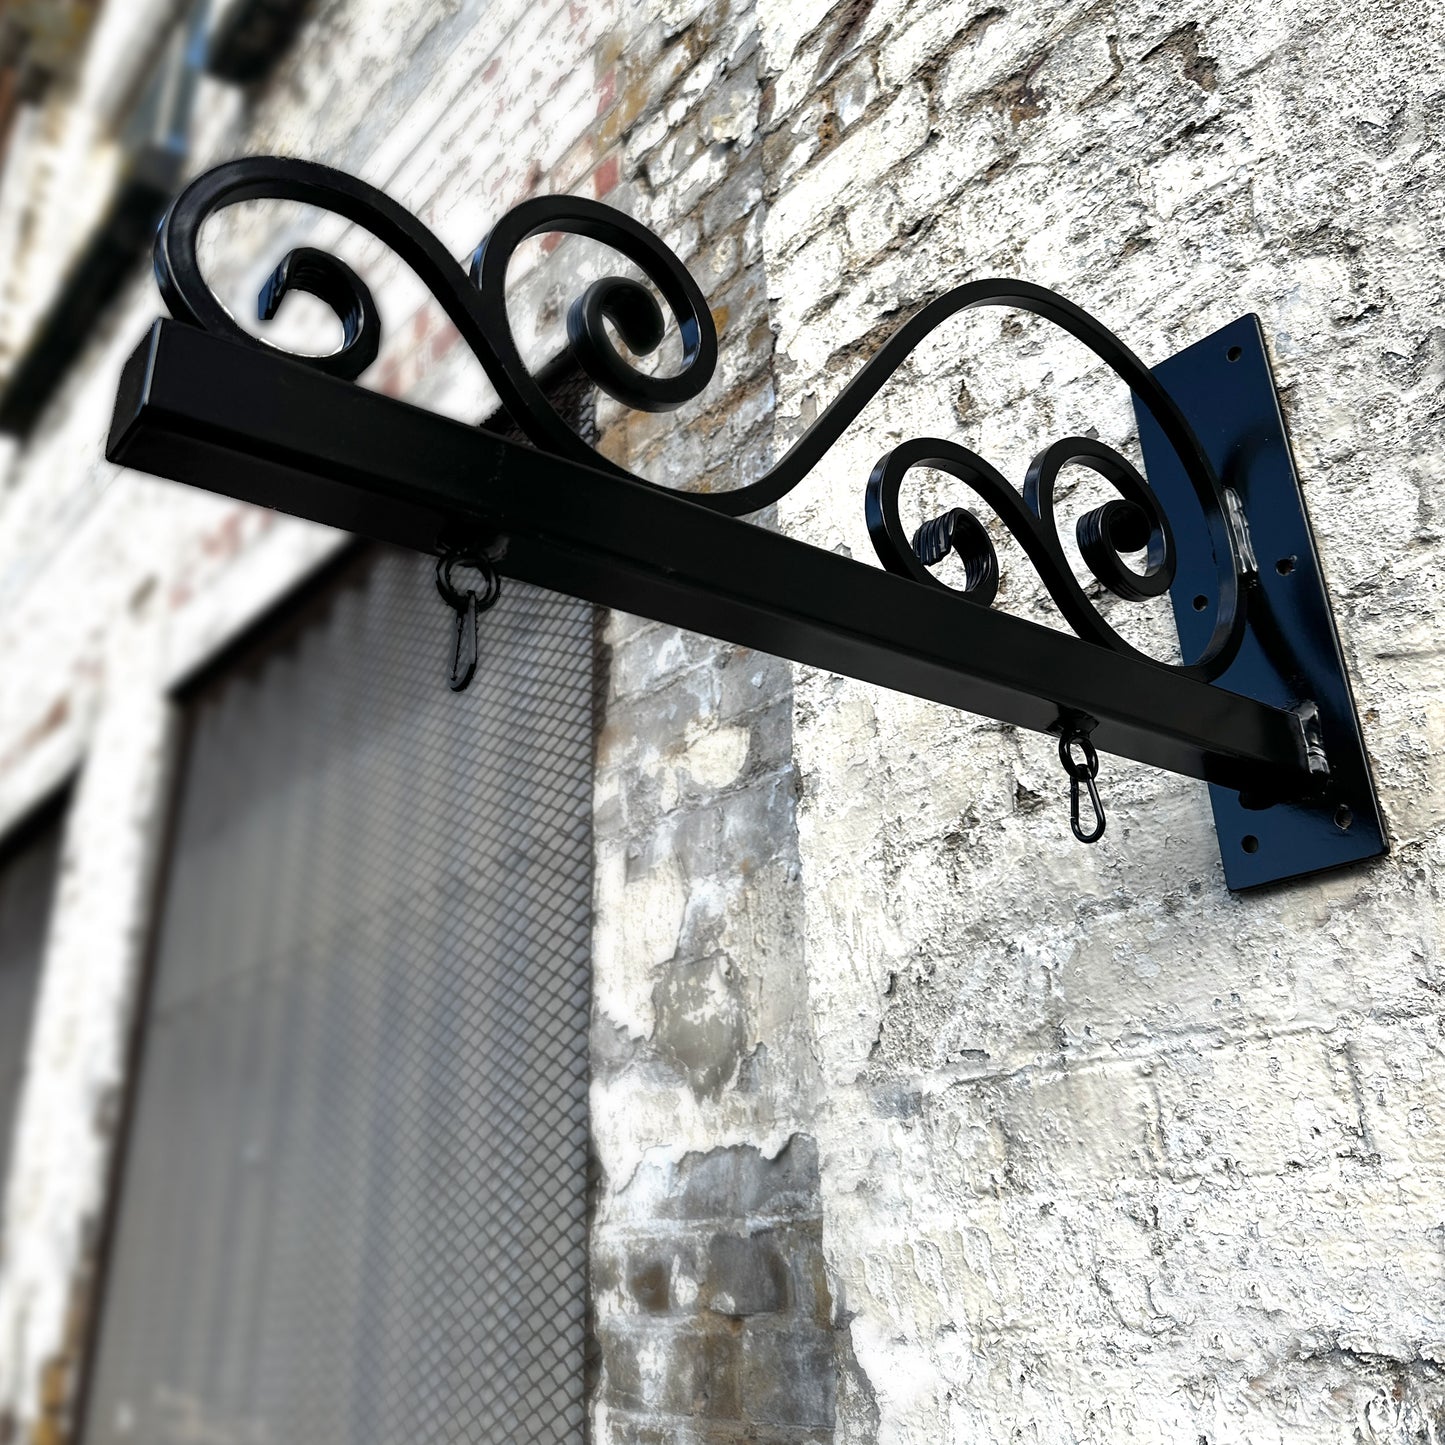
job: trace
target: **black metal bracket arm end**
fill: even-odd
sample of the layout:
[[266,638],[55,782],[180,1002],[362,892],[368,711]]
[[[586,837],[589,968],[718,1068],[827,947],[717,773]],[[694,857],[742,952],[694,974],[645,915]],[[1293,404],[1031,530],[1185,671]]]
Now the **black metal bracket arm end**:
[[[633,408],[666,412],[701,394],[717,365],[717,339],[706,299],[675,255],[641,225],[599,202],[573,197],[534,197],[502,217],[464,269],[414,216],[383,194],[345,174],[302,161],[262,158],[228,163],[198,178],[172,204],[156,238],[156,275],[174,320],[159,320],[124,370],[107,456],[122,464],[444,557],[437,584],[458,617],[451,685],[464,686],[477,664],[477,614],[496,599],[496,572],[1054,735],[1072,784],[1072,829],[1085,842],[1103,835],[1097,752],[1111,752],[1208,781],[1230,888],[1272,883],[1377,856],[1388,847],[1338,641],[1257,319],[1245,317],[1150,370],[1114,335],[1064,297],[1025,281],[977,280],[935,299],[904,323],[777,464],[751,484],[723,493],[679,493],[647,482],[595,453],[562,419],[523,363],[506,312],[507,261],[527,237],[562,231],[600,240],[638,265],[652,286],[615,276],[591,284],[567,315],[572,356],[598,388]],[[919,343],[948,317],[984,305],[1033,311],[1085,343],[1132,389],[1148,480],[1118,451],[1090,438],[1066,437],[1042,449],[1018,490],[979,455],[946,438],[908,440],[880,459],[863,492],[878,569],[740,521],[796,488]],[[251,199],[292,199],[327,208],[373,233],[419,275],[479,361],[530,449],[354,385],[379,352],[382,322],[366,283],[340,259],[308,246],[283,257],[259,298],[265,320],[298,288],[321,298],[342,322],[342,346],[324,357],[286,354],[242,329],[208,288],[196,260],[200,226],[216,209]],[[1185,663],[1166,665],[1133,648],[1102,616],[1072,569],[1059,537],[1055,490],[1066,468],[1094,471],[1117,495],[1075,520],[1078,549],[1093,581],[1128,603],[1170,595]],[[1001,570],[988,527],[959,505],[908,532],[901,521],[900,491],[919,468],[942,471],[980,500],[1023,550],[1074,637],[994,610]],[[637,356],[661,343],[669,313],[682,339],[682,366],[671,375],[645,375],[616,348],[610,326]],[[464,589],[451,572],[480,537],[489,539],[481,591]],[[935,571],[952,554],[962,563],[962,586],[948,586]]]

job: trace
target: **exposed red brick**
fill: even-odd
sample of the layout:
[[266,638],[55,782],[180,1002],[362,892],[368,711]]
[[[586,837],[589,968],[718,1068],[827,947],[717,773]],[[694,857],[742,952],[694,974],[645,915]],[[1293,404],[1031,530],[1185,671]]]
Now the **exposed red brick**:
[[459,331],[451,323],[447,322],[437,326],[432,335],[430,345],[430,356],[433,361],[440,359],[453,349],[460,339]]
[[596,169],[593,174],[593,189],[595,197],[602,198],[617,187],[620,177],[620,156],[614,151]]
[[614,103],[617,96],[617,74],[616,67],[612,67],[599,79],[598,86],[597,115],[603,115]]

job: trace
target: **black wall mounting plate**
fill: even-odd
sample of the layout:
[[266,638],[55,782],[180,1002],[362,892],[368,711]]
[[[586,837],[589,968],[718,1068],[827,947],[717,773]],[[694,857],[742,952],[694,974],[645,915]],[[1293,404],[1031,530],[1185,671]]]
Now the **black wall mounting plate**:
[[[1246,315],[1152,369],[1189,420],[1226,489],[1237,494],[1259,572],[1250,598],[1248,631],[1238,657],[1214,684],[1224,690],[1284,708],[1314,702],[1331,775],[1316,798],[1252,809],[1238,792],[1212,784],[1210,790],[1227,883],[1234,891],[1289,880],[1385,854],[1388,846],[1349,684],[1258,318]],[[1208,637],[1216,599],[1216,569],[1203,527],[1175,526],[1179,565],[1171,592],[1183,657],[1197,656]],[[1176,457],[1146,410],[1135,405],[1148,480],[1172,517],[1185,517],[1198,506]]]

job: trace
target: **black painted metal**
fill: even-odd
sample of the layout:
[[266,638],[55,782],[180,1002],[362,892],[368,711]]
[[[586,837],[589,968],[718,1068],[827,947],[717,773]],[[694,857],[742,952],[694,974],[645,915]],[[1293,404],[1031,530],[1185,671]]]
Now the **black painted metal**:
[[[1329,777],[1310,800],[1285,802],[1212,787],[1211,796],[1228,885],[1234,890],[1272,883],[1382,855],[1388,847],[1345,666],[1258,319],[1243,316],[1154,369],[1187,416],[1228,491],[1237,495],[1259,575],[1250,595],[1248,626],[1239,653],[1219,677],[1216,685],[1282,707],[1313,705],[1319,715],[1311,727],[1328,762]],[[1188,526],[1177,528],[1177,571],[1172,597],[1182,647],[1196,646],[1211,630],[1213,563]],[[1162,436],[1140,409],[1141,439],[1151,484],[1167,509],[1189,506],[1189,489]]]
[[[619,353],[604,324],[611,321],[634,355],[651,354],[665,335],[664,316],[650,291],[636,280],[613,276],[594,282],[568,312],[568,336],[576,360],[598,387],[630,407],[657,412],[672,410],[702,393],[716,368],[717,340],[707,300],[676,256],[642,225],[601,202],[566,196],[535,196],[506,213],[475,251],[468,278],[424,224],[383,193],[347,174],[300,160],[260,157],[223,164],[193,181],[171,206],[156,237],[155,268],[162,295],[176,318],[276,356],[286,355],[243,329],[210,290],[197,259],[199,233],[207,217],[228,206],[260,198],[306,202],[345,217],[388,245],[421,279],[482,365],[509,415],[527,440],[553,456],[652,486],[598,454],[566,425],[522,360],[508,317],[505,287],[508,263],[524,240],[551,232],[576,234],[602,242],[635,263],[656,287],[680,331],[682,367],[669,377],[646,374]],[[927,438],[906,443],[880,461],[868,486],[868,516],[876,550],[887,568],[931,584],[897,524],[897,490],[910,467],[931,466],[950,471],[997,511],[1039,572],[1069,625],[1082,637],[1128,656],[1143,658],[1097,613],[1071,571],[1057,538],[1053,496],[1057,474],[1068,465],[1083,465],[1103,475],[1122,497],[1079,523],[1084,560],[1108,588],[1133,601],[1163,591],[1171,574],[1168,525],[1144,481],[1122,455],[1097,441],[1068,437],[1044,449],[1029,470],[1022,497],[982,458],[953,442]],[[1171,445],[1192,490],[1217,575],[1212,633],[1182,671],[1208,680],[1229,664],[1244,634],[1240,563],[1213,469],[1173,401],[1138,357],[1082,309],[1043,287],[1017,280],[990,279],[957,286],[906,320],[787,453],[760,479],[731,491],[692,495],[697,506],[740,517],[774,504],[801,482],[914,349],[945,320],[979,306],[1006,306],[1038,314],[1086,344],[1131,388]],[[376,358],[382,325],[367,286],[344,262],[308,247],[284,256],[260,295],[259,316],[271,320],[290,289],[310,290],[332,308],[343,327],[343,343],[334,353],[293,358],[326,373],[354,380]],[[1115,540],[1135,531],[1149,539],[1147,573],[1135,574],[1113,552]]]
[[[1075,577],[1058,537],[1053,497],[1057,478],[1066,466],[1088,467],[1109,481],[1122,497],[1082,516],[1076,524],[1081,553],[1098,581],[1126,600],[1139,601],[1166,591],[1174,572],[1170,523],[1143,479],[1124,457],[1098,441],[1078,437],[1061,439],[1041,452],[1029,468],[1022,494],[978,454],[940,438],[914,438],[891,451],[876,465],[865,494],[866,517],[876,553],[887,569],[922,583],[961,593],[979,606],[993,603],[999,578],[997,559],[986,531],[980,526],[960,528],[958,508],[924,525],[909,543],[897,506],[901,485],[910,469],[925,467],[945,472],[974,490],[999,517],[1034,566],[1067,624],[1082,638],[1125,655],[1147,656],[1131,647],[1099,613]],[[1209,680],[1233,657],[1244,635],[1245,609],[1234,604],[1237,569],[1215,567],[1217,586],[1226,601],[1191,665],[1176,670]],[[926,558],[941,560],[940,540],[951,518],[950,542],[963,555],[967,580],[964,590],[949,588],[929,573]],[[1146,571],[1137,573],[1119,557],[1114,547],[1135,542],[1148,551]],[[1224,526],[1224,512],[1215,487],[1204,506]]]
[[[1084,725],[1076,724],[1062,732],[1059,744],[1060,761],[1070,780],[1070,828],[1080,843],[1091,844],[1102,838],[1106,829],[1106,818],[1096,783],[1099,766],[1097,753],[1090,739],[1089,731]],[[1081,823],[1081,789],[1087,790],[1094,817],[1093,825],[1086,832]],[[1074,748],[1079,748],[1080,756],[1074,757]]]
[[[522,362],[505,309],[506,264],[526,238],[557,230],[594,238],[630,258],[656,287],[683,339],[683,364],[673,376],[645,375],[616,349],[609,323],[635,355],[654,351],[665,333],[665,314],[645,285],[615,276],[594,283],[572,307],[567,326],[574,359],[597,386],[632,407],[665,412],[700,394],[716,366],[717,342],[706,300],[677,258],[640,224],[597,202],[569,197],[535,197],[507,213],[473,255],[470,278],[419,220],[354,177],[305,162],[264,158],[230,163],[197,179],[172,205],[156,239],[156,276],[178,324],[161,322],[125,370],[109,455],[131,465],[427,551],[484,553],[503,573],[1047,732],[1080,729],[1099,747],[1209,780],[1258,804],[1348,794],[1378,819],[1372,794],[1327,778],[1326,755],[1309,729],[1318,713],[1339,733],[1335,701],[1316,709],[1312,675],[1262,688],[1243,655],[1273,656],[1256,634],[1257,576],[1242,519],[1255,497],[1217,480],[1216,458],[1234,467],[1233,453],[1202,445],[1173,395],[1119,340],[1071,302],[1026,281],[980,280],[944,294],[907,320],[776,465],[754,483],[726,493],[678,494],[645,481],[598,455],[564,422]],[[1087,344],[1131,389],[1149,434],[1151,479],[1163,452],[1170,486],[1159,492],[1117,451],[1089,438],[1067,437],[1043,448],[1018,491],[983,458],[952,441],[923,437],[903,443],[878,462],[865,492],[868,525],[885,573],[732,520],[771,504],[799,484],[907,356],[938,324],[968,308],[997,305],[1033,311]],[[200,273],[196,244],[204,219],[221,207],[262,197],[303,201],[329,209],[372,232],[419,275],[484,367],[516,427],[541,455],[349,386],[378,353],[382,323],[365,283],[339,259],[309,248],[285,256],[261,295],[260,316],[269,320],[292,288],[312,291],[337,313],[345,340],[330,356],[293,357],[248,334],[223,308]],[[1168,590],[1187,555],[1190,595],[1205,590],[1211,603],[1181,627],[1185,664],[1168,667],[1135,650],[1103,619],[1074,575],[1057,534],[1054,485],[1067,466],[1100,474],[1119,495],[1077,521],[1079,549],[1093,577],[1121,598],[1137,602]],[[956,506],[908,538],[899,519],[899,489],[917,467],[946,471],[982,499],[1020,544],[1078,640],[990,611],[1000,575],[991,539],[977,519]],[[951,589],[929,571],[952,549],[964,559],[965,588]],[[1195,424],[1229,428],[1192,392]],[[1142,572],[1122,555],[1144,551]]]
[[726,516],[682,494],[572,464],[174,321],[161,320],[126,366],[107,455],[122,464],[427,552],[486,543],[501,572],[591,600],[1041,731],[1054,731],[1080,713],[1098,719],[1092,736],[1099,749],[1235,788],[1307,787],[1298,719],[1290,712],[1233,695],[1166,666],[1112,651]]
[[[473,556],[457,551],[446,551],[438,559],[435,578],[438,593],[456,614],[454,650],[448,677],[450,690],[463,692],[469,685],[475,673],[479,659],[479,617],[499,601],[501,593],[500,577],[490,559],[484,556]],[[457,566],[466,566],[480,573],[482,581],[481,589],[459,585],[454,575]]]

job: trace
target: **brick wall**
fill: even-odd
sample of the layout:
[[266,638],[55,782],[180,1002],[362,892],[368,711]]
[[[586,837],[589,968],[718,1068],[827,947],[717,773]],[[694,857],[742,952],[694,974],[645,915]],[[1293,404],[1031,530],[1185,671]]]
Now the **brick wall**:
[[[596,992],[593,1062],[594,1133],[600,1170],[593,1281],[599,1333],[598,1438],[609,1442],[831,1439],[835,1335],[822,1265],[816,1147],[795,1128],[813,1091],[803,995],[789,667],[777,660],[614,613],[607,619],[608,699],[598,750]],[[764,168],[759,37],[751,9],[692,4],[637,10],[623,22],[616,71],[620,199],[676,248],[708,295],[722,339],[717,379],[680,421],[602,406],[603,452],[667,485],[727,487],[754,477],[770,459],[775,394],[762,246]]]
[[688,1437],[681,1421],[693,1421],[712,1442],[777,1439],[831,1441],[835,1421],[834,1314],[821,1241],[822,1221],[816,1144],[806,1136],[793,1136],[771,1159],[750,1146],[724,1147],[644,1165],[610,1203],[608,1228],[596,1241],[593,1256],[594,1301],[605,1384],[598,1394],[597,1418],[603,1438],[667,1441]]
[[[463,256],[507,205],[541,189],[603,196],[650,224],[682,254],[715,307],[724,349],[714,386],[674,418],[598,407],[602,450],[662,483],[722,487],[754,476],[825,405],[908,309],[961,280],[1013,274],[1059,288],[1157,360],[1247,310],[1259,312],[1274,362],[1393,838],[1392,857],[1368,868],[1243,899],[1226,893],[1203,787],[1107,757],[1100,775],[1111,831],[1092,851],[1069,838],[1064,785],[1048,740],[618,614],[599,620],[606,679],[596,778],[594,1424],[600,1442],[1181,1441],[1416,1442],[1445,1430],[1440,916],[1434,880],[1442,849],[1438,627],[1442,204],[1432,178],[1443,118],[1425,6],[1046,4],[650,0],[635,7],[367,1],[317,5],[275,76],[247,92],[208,89],[195,162],[271,150],[331,161],[391,190]],[[83,763],[0,1258],[0,1408],[39,1439],[62,1434],[168,764],[171,721],[163,690],[332,551],[329,533],[113,470],[99,460],[118,365],[157,307],[152,283],[138,275],[29,444],[12,458],[0,505],[0,826]],[[1133,446],[1128,400],[1081,348],[1030,319],[964,317],[923,347],[810,480],[760,523],[867,560],[861,488],[878,454],[911,435],[955,435],[1016,479],[1040,445],[1073,432]],[[238,310],[286,244],[338,244],[384,297],[389,340],[369,383],[462,417],[491,406],[470,356],[390,257],[316,218],[275,207],[219,221],[215,277]],[[518,258],[513,311],[534,360],[555,349],[565,304],[602,261],[573,242]],[[1006,575],[999,606],[1048,624],[1054,615],[1021,556],[995,532]],[[1100,601],[1125,634],[1168,654],[1168,611]],[[927,476],[908,504],[919,517],[959,497]]]
[[[886,1440],[1395,1441],[1432,1438],[1445,1418],[1445,1303],[1440,1256],[1445,1087],[1439,1013],[1440,683],[1433,661],[1441,554],[1432,484],[1439,476],[1442,279],[1423,253],[1441,244],[1445,210],[1428,174],[1442,116],[1419,9],[1243,4],[867,5],[815,10],[759,0],[765,60],[776,90],[765,246],[777,334],[778,430],[785,437],[831,397],[899,310],[978,275],[1020,275],[1064,291],[1156,360],[1248,310],[1259,312],[1272,353],[1396,851],[1366,869],[1244,898],[1225,892],[1204,788],[1109,757],[1100,771],[1111,831],[1093,850],[1069,838],[1065,791],[1049,741],[803,669],[796,678],[794,720],[810,1016],[827,1099],[815,1126],[822,1163],[825,1252]],[[1121,389],[1065,338],[994,315],[964,321],[923,350],[821,476],[781,505],[789,532],[868,557],[858,494],[874,458],[904,436],[955,433],[1017,480],[1038,446],[1092,428],[1115,444],[1132,438]],[[1051,613],[1015,551],[1002,604],[1045,622]],[[839,1433],[872,1439],[867,1421]]]

